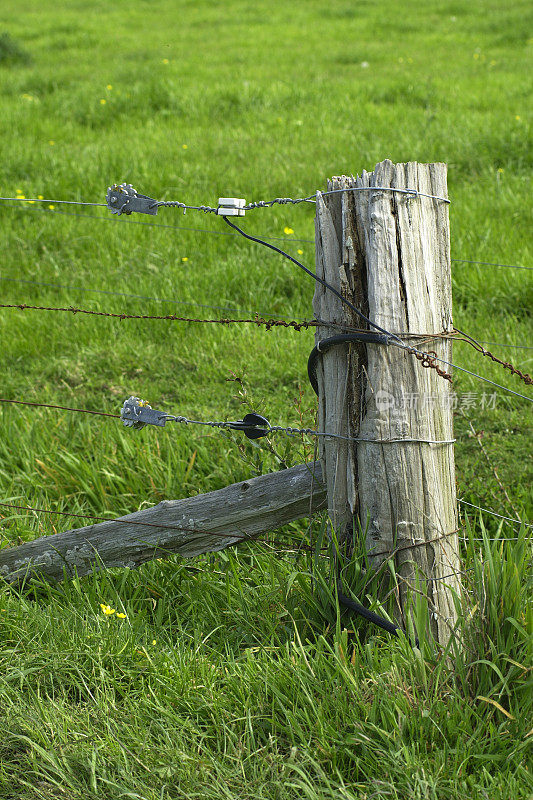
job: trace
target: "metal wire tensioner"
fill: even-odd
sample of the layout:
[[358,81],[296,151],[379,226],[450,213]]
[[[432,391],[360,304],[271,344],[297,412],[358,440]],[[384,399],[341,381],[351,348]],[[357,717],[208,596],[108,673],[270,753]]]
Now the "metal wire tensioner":
[[114,184],[108,188],[106,195],[106,205],[111,212],[118,215],[124,214],[128,215],[133,212],[156,215],[159,207],[173,207],[182,209],[184,213],[189,209],[201,211],[208,213],[214,213],[220,216],[245,216],[245,199],[239,198],[219,198],[217,207],[188,205],[178,201],[160,201],[139,193],[132,185],[125,183]]
[[131,184],[123,183],[121,184],[114,184],[108,188],[106,196],[106,203],[109,210],[113,213],[119,215],[124,213],[128,215],[135,212],[153,215],[157,215],[157,200],[138,193]]
[[120,416],[125,426],[139,429],[148,425],[165,426],[167,421],[181,422],[187,424],[198,424],[212,427],[243,431],[248,439],[257,439],[267,435],[271,430],[270,424],[266,418],[256,413],[248,413],[242,420],[222,422],[203,422],[192,420],[182,416],[177,416],[165,413],[152,408],[147,402],[137,397],[131,396],[124,402]]

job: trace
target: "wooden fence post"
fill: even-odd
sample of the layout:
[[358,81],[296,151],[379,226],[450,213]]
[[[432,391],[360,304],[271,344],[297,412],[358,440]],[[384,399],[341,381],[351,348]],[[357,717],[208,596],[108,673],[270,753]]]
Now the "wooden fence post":
[[[323,353],[317,371],[319,390],[319,430],[360,440],[356,442],[321,438],[321,458],[326,478],[330,519],[341,541],[352,534],[354,523],[366,530],[367,551],[374,567],[393,555],[398,580],[396,621],[405,626],[410,590],[423,590],[429,601],[431,632],[436,641],[445,646],[457,620],[452,590],[460,592],[460,562],[458,550],[451,383],[397,346],[359,343],[337,346]],[[434,350],[438,356],[451,362],[451,339],[433,336],[452,330],[448,204],[442,200],[372,187],[408,189],[442,198],[447,198],[446,164],[394,164],[387,160],[377,165],[373,173],[363,172],[360,177],[332,177],[327,190],[346,190],[317,196],[316,221],[316,275],[324,278],[374,322],[420,350]],[[316,319],[357,328],[368,327],[328,289],[317,283],[313,304]],[[340,332],[323,326],[317,328],[316,342]],[[415,588],[417,573],[421,583]]]

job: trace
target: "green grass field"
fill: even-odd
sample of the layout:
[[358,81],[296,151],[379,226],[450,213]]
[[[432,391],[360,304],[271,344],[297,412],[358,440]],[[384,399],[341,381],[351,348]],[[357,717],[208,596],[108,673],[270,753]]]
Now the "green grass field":
[[[267,545],[249,545],[187,563],[174,557],[129,570],[16,591],[0,585],[0,800],[234,798],[248,800],[523,799],[533,792],[530,751],[532,732],[530,530],[473,515],[465,523],[464,651],[447,663],[424,644],[421,653],[337,611],[328,579],[329,561],[310,555],[275,554]],[[529,71],[532,45],[528,2],[495,0],[304,2],[131,0],[127,3],[4,1],[0,10],[0,124],[3,138],[0,195],[103,202],[108,185],[125,180],[152,197],[214,206],[219,196],[245,197],[247,201],[310,195],[332,175],[370,170],[382,159],[448,162],[453,259],[531,267]],[[161,208],[156,219],[137,215],[115,219],[106,209],[1,201],[0,302],[79,307],[119,313],[212,317],[255,312],[310,319],[313,282],[286,260],[229,232],[222,219]],[[200,420],[237,418],[252,407],[276,424],[314,426],[315,398],[305,376],[313,332],[110,319],[3,309],[0,314],[1,397],[116,412],[130,393],[145,397],[156,407]],[[134,432],[103,418],[4,404],[0,411],[0,501],[111,518],[171,498],[185,497],[313,457],[314,443],[277,438],[255,449],[238,435],[178,426]],[[530,403],[460,372],[455,373],[458,496],[511,518],[533,519]],[[527,372],[531,372],[532,271],[455,261],[453,265],[454,323]],[[281,238],[288,251],[313,266],[313,207],[303,204],[254,210],[242,222],[250,233]],[[83,520],[0,509],[2,548],[81,524]],[[453,350],[456,363],[524,395],[529,387],[461,342]],[[356,560],[350,567],[354,588],[369,606],[377,601]],[[314,543],[322,528],[320,520],[292,525],[283,532]]]

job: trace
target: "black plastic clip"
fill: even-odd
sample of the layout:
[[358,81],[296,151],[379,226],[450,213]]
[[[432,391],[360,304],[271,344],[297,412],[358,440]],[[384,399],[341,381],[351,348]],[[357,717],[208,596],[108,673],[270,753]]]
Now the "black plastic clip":
[[120,215],[124,213],[128,215],[134,212],[142,213],[152,215],[157,215],[157,200],[138,193],[131,184],[121,183],[123,184],[115,184],[107,189],[106,200],[108,209],[113,213]]
[[270,422],[264,417],[255,413],[247,413],[243,419],[235,422],[228,422],[225,427],[235,430],[242,430],[247,438],[252,439],[257,439],[267,435],[270,430]]

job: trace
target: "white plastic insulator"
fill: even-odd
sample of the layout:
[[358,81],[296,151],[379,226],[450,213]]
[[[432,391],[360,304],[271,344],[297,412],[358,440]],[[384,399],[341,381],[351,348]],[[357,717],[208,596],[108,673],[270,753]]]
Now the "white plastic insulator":
[[218,202],[217,215],[226,216],[245,216],[245,212],[244,208],[245,204],[245,199],[239,198],[219,198]]

